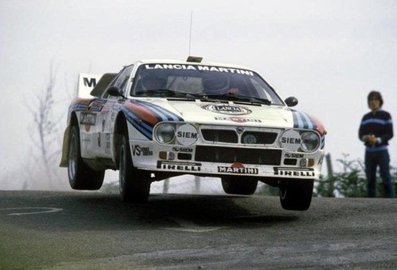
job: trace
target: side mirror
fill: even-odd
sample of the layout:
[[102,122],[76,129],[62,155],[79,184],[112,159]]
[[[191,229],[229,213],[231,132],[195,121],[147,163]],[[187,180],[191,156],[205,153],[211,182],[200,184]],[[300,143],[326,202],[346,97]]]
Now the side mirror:
[[298,99],[294,97],[289,97],[285,100],[285,104],[286,103],[288,107],[293,107],[297,105],[298,103]]
[[111,96],[121,97],[125,98],[123,94],[121,92],[120,88],[119,88],[115,86],[111,86],[111,87],[107,89],[107,93]]

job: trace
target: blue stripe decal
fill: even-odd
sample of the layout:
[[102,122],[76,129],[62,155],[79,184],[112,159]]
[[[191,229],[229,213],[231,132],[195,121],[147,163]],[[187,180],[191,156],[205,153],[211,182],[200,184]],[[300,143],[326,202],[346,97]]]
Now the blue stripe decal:
[[306,129],[310,128],[309,127],[309,125],[306,118],[305,118],[304,114],[303,114],[300,112],[298,112],[299,116],[302,120],[303,124],[303,128]]
[[306,113],[302,112],[301,114],[302,114],[304,118],[307,122],[308,124],[308,128],[311,129],[315,129],[316,127],[316,126],[311,119]]
[[128,108],[123,107],[120,109],[124,112],[128,122],[130,123],[140,132],[146,137],[149,139],[152,139],[153,127],[150,126],[144,122],[132,112],[127,109]]
[[303,112],[296,111],[292,111],[293,115],[294,124],[294,128],[303,129],[312,129],[312,130],[317,128],[317,126],[312,120],[309,115]]
[[[124,112],[125,115],[128,122],[141,133],[146,137],[151,140],[153,132],[153,127],[148,123],[144,121],[137,115],[134,112],[123,106],[119,109]],[[177,115],[157,105],[144,101],[139,101],[135,100],[130,102],[136,103],[145,107],[153,113],[156,118],[160,121],[183,121],[183,119]],[[89,106],[85,104],[76,103],[70,108],[74,111],[87,111],[89,108]]]
[[137,101],[137,103],[139,103],[145,106],[150,108],[153,112],[157,113],[162,119],[164,121],[183,121],[183,119],[177,115],[159,106],[149,102],[143,101]]
[[294,119],[294,128],[304,128],[304,124],[301,116],[298,111],[293,111]]
[[304,128],[304,124],[302,118],[299,113],[300,112],[295,111],[293,112],[296,120],[296,122],[294,122],[294,128]]
[[[149,102],[135,100],[131,103],[135,103],[145,107],[153,113],[159,121],[183,121],[183,119],[177,115],[157,105],[153,104]],[[120,108],[125,114],[128,122],[132,124],[136,129],[149,139],[152,139],[153,131],[153,126],[152,126],[144,121],[137,115],[132,111],[125,107]]]

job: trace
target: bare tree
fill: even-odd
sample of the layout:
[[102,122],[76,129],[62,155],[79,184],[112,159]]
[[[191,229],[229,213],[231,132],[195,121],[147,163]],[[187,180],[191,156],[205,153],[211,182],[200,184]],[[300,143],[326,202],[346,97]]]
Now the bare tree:
[[51,115],[53,107],[54,102],[53,97],[53,92],[55,85],[55,75],[53,70],[51,68],[49,82],[45,90],[44,95],[38,97],[39,104],[38,111],[34,115],[34,121],[36,125],[39,136],[39,149],[46,169],[49,169],[48,166],[50,158],[49,147],[53,140],[52,135],[56,129],[56,125],[51,119]]
[[36,96],[37,100],[37,105],[34,109],[30,109],[32,113],[36,132],[30,133],[30,135],[36,150],[33,155],[35,159],[35,164],[40,166],[36,170],[44,172],[44,175],[47,179],[47,186],[52,189],[53,185],[53,179],[58,177],[56,168],[56,164],[60,151],[60,147],[59,121],[54,120],[54,93],[56,89],[56,78],[57,68],[54,68],[53,62],[51,62],[50,67],[49,79],[46,86],[41,93]]

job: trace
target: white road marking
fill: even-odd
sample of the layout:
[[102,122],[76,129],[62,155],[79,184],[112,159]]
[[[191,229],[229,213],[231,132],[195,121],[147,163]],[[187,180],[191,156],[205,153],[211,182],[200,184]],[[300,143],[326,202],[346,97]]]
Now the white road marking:
[[[12,211],[14,212],[7,215],[14,216],[29,215],[40,214],[53,213],[63,211],[63,209],[62,208],[42,207],[20,207],[16,208],[1,208],[0,211]],[[37,211],[25,211],[27,210],[39,210]]]

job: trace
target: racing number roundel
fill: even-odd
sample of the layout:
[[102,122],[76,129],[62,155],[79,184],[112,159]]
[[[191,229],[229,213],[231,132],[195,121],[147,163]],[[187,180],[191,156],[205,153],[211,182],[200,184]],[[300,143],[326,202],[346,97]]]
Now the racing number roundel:
[[196,128],[192,125],[188,124],[184,124],[184,125],[179,126],[176,131],[176,138],[178,142],[182,145],[191,145],[195,143],[197,141],[198,137],[198,133]]

